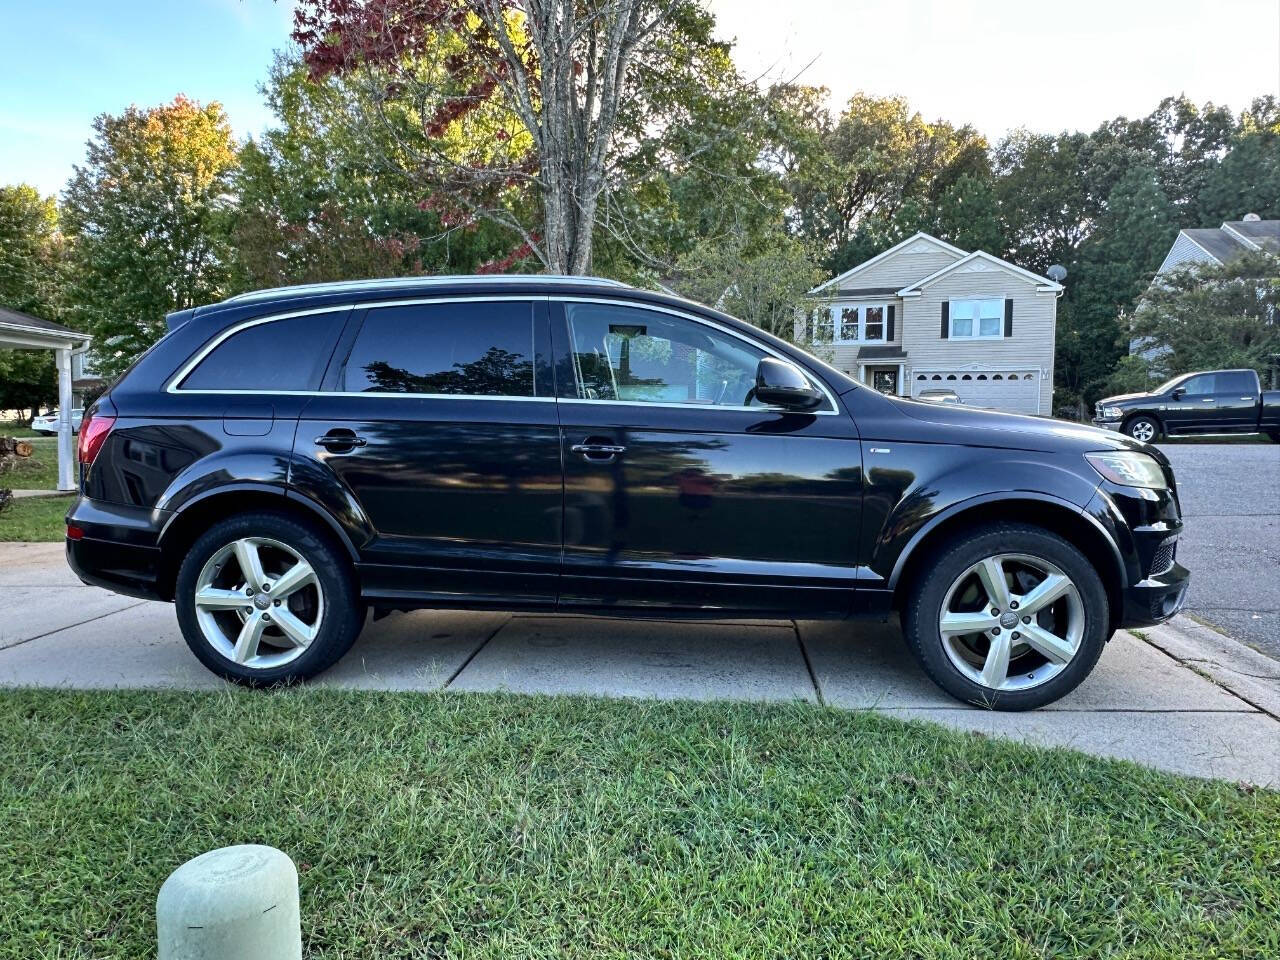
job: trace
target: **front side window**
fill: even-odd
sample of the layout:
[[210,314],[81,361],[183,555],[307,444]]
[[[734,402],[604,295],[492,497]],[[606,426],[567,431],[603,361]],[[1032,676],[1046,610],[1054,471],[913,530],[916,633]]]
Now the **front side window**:
[[309,391],[317,388],[332,349],[337,326],[344,316],[342,310],[254,323],[233,333],[212,349],[179,384],[180,389],[232,391]]
[[720,406],[759,406],[753,395],[757,365],[766,352],[711,327],[685,318],[638,308],[606,304],[567,302],[565,308],[571,341],[578,397],[582,399]]
[[535,395],[532,303],[519,301],[496,301],[420,304],[372,309],[367,313],[344,367],[340,390],[360,392],[529,397]]
[[1217,385],[1218,374],[1211,373],[1194,376],[1185,381],[1182,386],[1186,394],[1193,396],[1210,395],[1218,392]]
[[950,337],[955,339],[972,338],[1000,338],[1003,332],[1004,298],[986,298],[982,299],[950,300]]

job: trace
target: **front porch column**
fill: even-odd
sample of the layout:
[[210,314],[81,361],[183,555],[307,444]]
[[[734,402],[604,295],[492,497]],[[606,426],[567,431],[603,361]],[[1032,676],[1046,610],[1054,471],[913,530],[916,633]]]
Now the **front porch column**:
[[62,491],[71,491],[75,489],[75,483],[72,408],[71,345],[55,350],[59,391],[58,462],[58,489]]

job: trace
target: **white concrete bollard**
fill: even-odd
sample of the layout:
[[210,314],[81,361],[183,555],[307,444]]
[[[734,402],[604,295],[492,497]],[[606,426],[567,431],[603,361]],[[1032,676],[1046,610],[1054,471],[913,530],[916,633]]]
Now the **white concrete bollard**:
[[264,845],[239,845],[206,852],[177,868],[162,885],[156,904],[159,960],[302,960],[297,870],[290,858],[280,850]]

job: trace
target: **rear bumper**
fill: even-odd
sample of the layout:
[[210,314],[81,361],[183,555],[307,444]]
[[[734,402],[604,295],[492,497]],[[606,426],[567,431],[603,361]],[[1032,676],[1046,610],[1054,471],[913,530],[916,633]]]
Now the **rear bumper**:
[[67,524],[77,526],[83,533],[79,539],[66,539],[66,554],[69,565],[83,582],[129,596],[153,600],[170,600],[160,585],[161,558],[158,537],[168,512],[105,503],[80,497],[67,514]]
[[1190,580],[1190,572],[1176,562],[1169,570],[1128,587],[1124,592],[1124,605],[1121,626],[1127,628],[1149,626],[1166,621],[1178,613],[1184,605]]

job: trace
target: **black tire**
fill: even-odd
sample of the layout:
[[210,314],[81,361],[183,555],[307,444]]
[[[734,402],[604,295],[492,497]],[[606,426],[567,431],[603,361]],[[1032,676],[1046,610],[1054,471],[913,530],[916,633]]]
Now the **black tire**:
[[1280,444],[1280,431],[1272,431],[1267,433],[1272,442]]
[[[917,571],[903,614],[903,626],[906,642],[928,676],[941,688],[959,700],[1004,711],[1019,711],[1037,708],[1061,698],[1079,685],[1094,667],[1110,635],[1110,615],[1107,593],[1097,572],[1083,553],[1063,538],[1041,528],[1023,524],[1003,523],[973,529],[941,546],[931,567]],[[946,653],[939,624],[944,599],[953,582],[974,564],[988,557],[1009,553],[1023,554],[1050,562],[1069,577],[1079,592],[1084,612],[1084,630],[1075,654],[1058,674],[1038,686],[1016,691],[997,691],[973,681],[956,667]]]
[[[1156,419],[1142,414],[1124,423],[1123,432],[1127,435],[1142,442],[1149,442],[1153,443],[1160,439],[1161,431],[1160,425]],[[1148,439],[1144,440],[1136,434],[1148,428],[1151,432]]]
[[[197,658],[216,675],[253,688],[295,683],[315,677],[338,661],[350,648],[362,629],[365,616],[351,565],[341,548],[323,531],[282,513],[262,511],[235,516],[218,522],[195,541],[182,563],[176,580],[175,601],[178,620],[186,642]],[[325,598],[317,633],[301,655],[287,664],[269,669],[251,669],[221,654],[204,635],[197,617],[194,595],[199,574],[207,561],[227,544],[246,537],[265,537],[289,546],[310,564]]]

